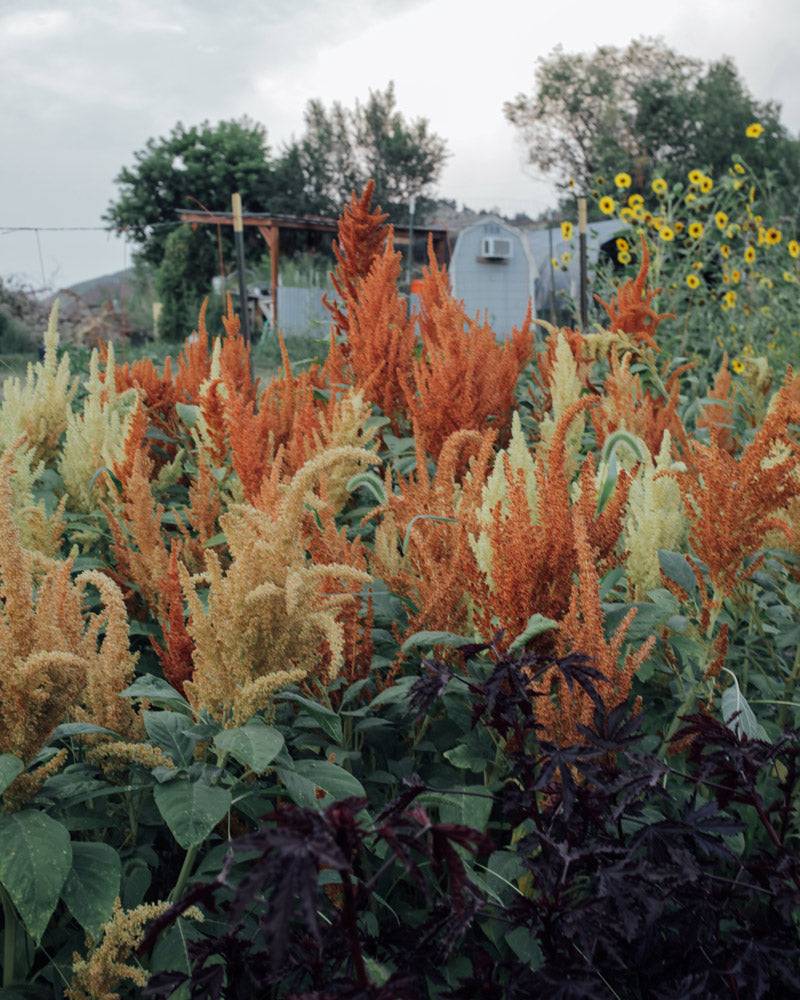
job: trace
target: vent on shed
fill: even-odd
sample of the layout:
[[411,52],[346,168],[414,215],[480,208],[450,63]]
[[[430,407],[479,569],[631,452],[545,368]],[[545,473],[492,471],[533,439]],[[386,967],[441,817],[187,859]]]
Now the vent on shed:
[[511,258],[512,254],[511,240],[507,238],[488,237],[481,239],[479,258],[483,259],[498,260],[506,260]]

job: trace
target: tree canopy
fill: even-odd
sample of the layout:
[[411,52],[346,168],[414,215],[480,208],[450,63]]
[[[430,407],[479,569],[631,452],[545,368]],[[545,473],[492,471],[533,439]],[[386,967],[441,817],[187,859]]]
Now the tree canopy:
[[691,167],[720,172],[729,169],[732,154],[744,151],[746,128],[757,121],[771,141],[746,150],[751,167],[774,170],[789,202],[800,183],[800,145],[780,122],[780,106],[773,101],[759,102],[751,95],[730,58],[706,64],[669,49],[662,39],[645,38],[632,41],[627,48],[600,46],[592,53],[566,53],[560,45],[537,62],[533,95],[520,94],[503,106],[507,119],[520,130],[530,164],[555,177],[562,190],[573,182],[579,189],[590,190],[594,177],[624,171],[632,174],[635,187],[643,187],[655,174],[676,181]]
[[[248,118],[190,126],[178,122],[167,136],[149,139],[143,148],[133,154],[134,164],[123,168],[114,180],[120,191],[103,218],[138,245],[138,258],[169,273],[161,276],[160,287],[173,289],[179,272],[183,297],[203,295],[218,265],[217,232],[211,227],[200,227],[192,240],[185,235],[171,237],[179,221],[175,210],[207,207],[209,211],[229,211],[231,194],[240,191],[247,211],[338,216],[354,190],[361,191],[371,177],[375,182],[375,200],[394,222],[407,222],[409,198],[418,198],[416,219],[424,219],[426,210],[435,203],[429,199],[446,156],[445,142],[431,131],[425,118],[407,122],[397,109],[393,83],[383,91],[370,92],[368,100],[351,111],[337,102],[328,111],[319,99],[307,102],[303,135],[272,155],[265,126]],[[234,258],[231,228],[222,227],[224,260]]]
[[162,262],[169,234],[177,223],[176,209],[199,209],[198,201],[212,212],[230,210],[231,193],[242,191],[248,208],[257,211],[293,211],[293,192],[286,173],[271,159],[264,126],[245,117],[238,120],[222,121],[213,126],[208,121],[188,128],[178,122],[167,137],[149,138],[143,149],[134,153],[135,166],[123,168],[114,180],[120,190],[119,197],[111,203],[104,217],[119,232],[126,230],[129,238],[139,245],[141,256],[156,267]]
[[305,197],[324,214],[338,215],[354,190],[360,192],[371,178],[375,183],[374,200],[393,222],[407,222],[409,201],[412,196],[418,201],[416,216],[421,220],[434,203],[430,198],[447,155],[445,142],[430,130],[428,120],[420,117],[408,123],[397,109],[393,82],[384,91],[371,91],[365,105],[357,101],[354,110],[348,110],[336,101],[328,111],[319,99],[308,101],[305,113],[305,133],[297,144],[297,153],[303,176]]

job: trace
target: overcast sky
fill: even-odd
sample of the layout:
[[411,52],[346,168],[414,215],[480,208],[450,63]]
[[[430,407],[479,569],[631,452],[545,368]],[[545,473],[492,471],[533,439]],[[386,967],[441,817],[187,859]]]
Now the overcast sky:
[[[351,107],[394,80],[398,107],[407,119],[426,117],[432,130],[446,140],[450,154],[437,193],[469,206],[535,214],[554,202],[553,187],[524,167],[522,147],[502,112],[503,102],[533,89],[535,62],[561,42],[566,52],[591,52],[600,43],[625,47],[633,37],[661,35],[677,51],[708,61],[731,55],[755,98],[781,102],[784,122],[795,136],[800,132],[800,2],[796,0],[667,0],[663,3],[525,0],[226,0],[0,0],[0,276],[52,289],[123,268],[127,255],[121,241],[101,232],[51,232],[45,227],[96,227],[115,192],[114,177],[151,136],[166,135],[178,120],[187,125],[248,115],[266,126],[272,149],[301,134],[303,109],[311,97]],[[38,227],[38,231],[10,231],[14,227]]]

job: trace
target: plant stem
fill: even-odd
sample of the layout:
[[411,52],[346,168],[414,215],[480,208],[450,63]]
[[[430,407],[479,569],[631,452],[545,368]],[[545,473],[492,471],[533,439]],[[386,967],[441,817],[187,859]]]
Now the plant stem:
[[14,905],[4,886],[0,885],[0,900],[2,906],[4,921],[3,977],[3,989],[9,989],[14,985],[15,973],[15,961],[17,930],[19,919]]
[[168,902],[176,902],[181,898],[198,853],[199,845],[195,845],[187,850],[184,861],[173,889],[168,898]]
[[788,706],[787,702],[792,702],[794,690],[800,677],[800,645],[798,645],[791,674],[784,686],[784,700],[779,711],[777,722],[781,732],[785,728],[788,711]]

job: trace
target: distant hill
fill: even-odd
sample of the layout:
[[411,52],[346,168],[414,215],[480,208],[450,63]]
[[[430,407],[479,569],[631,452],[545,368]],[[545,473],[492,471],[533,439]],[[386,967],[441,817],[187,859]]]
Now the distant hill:
[[51,298],[57,298],[60,292],[67,291],[79,297],[90,308],[98,307],[105,301],[122,300],[123,285],[127,274],[127,282],[130,290],[131,273],[120,270],[112,273],[73,284],[66,289],[60,289]]

